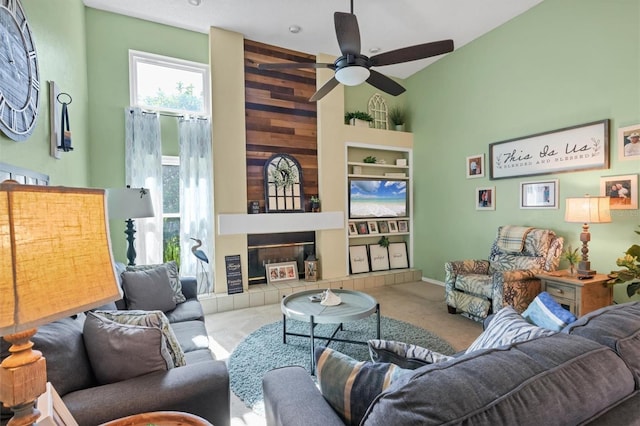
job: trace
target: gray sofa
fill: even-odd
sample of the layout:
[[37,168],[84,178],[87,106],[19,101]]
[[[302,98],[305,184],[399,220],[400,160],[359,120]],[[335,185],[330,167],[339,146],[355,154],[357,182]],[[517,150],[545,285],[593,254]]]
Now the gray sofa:
[[[186,365],[162,371],[157,371],[109,384],[99,384],[88,357],[83,336],[83,328],[87,315],[83,314],[57,321],[40,327],[33,339],[34,347],[42,352],[47,361],[47,376],[80,426],[99,424],[136,413],[166,410],[188,412],[199,416],[218,426],[230,425],[230,396],[228,371],[224,361],[215,360],[209,349],[202,308],[197,298],[197,286],[194,278],[181,278],[182,292],[186,299],[184,303],[178,303],[172,311],[166,313],[174,333],[184,353]],[[118,308],[125,309],[126,299],[117,302]],[[107,305],[99,309],[115,309],[116,305]]]
[[[640,425],[640,301],[603,308],[586,315],[556,334],[502,347],[471,352],[448,361],[424,366],[398,380],[374,399],[368,408],[361,425],[435,425],[439,424],[496,425]],[[308,372],[300,367],[286,367],[268,372],[263,379],[263,386],[267,424],[271,426],[300,424],[321,426],[344,425],[343,421],[323,397]]]

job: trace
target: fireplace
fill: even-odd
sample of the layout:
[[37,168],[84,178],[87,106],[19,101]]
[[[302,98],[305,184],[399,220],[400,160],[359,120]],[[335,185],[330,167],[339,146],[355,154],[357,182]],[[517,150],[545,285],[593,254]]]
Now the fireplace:
[[248,277],[249,285],[259,284],[263,284],[267,282],[266,278],[265,265],[272,263],[277,263],[291,261],[296,261],[298,266],[298,278],[304,279],[304,260],[311,254],[315,254],[315,231],[306,231],[304,232],[270,233],[268,234],[250,234],[247,236],[248,244]]

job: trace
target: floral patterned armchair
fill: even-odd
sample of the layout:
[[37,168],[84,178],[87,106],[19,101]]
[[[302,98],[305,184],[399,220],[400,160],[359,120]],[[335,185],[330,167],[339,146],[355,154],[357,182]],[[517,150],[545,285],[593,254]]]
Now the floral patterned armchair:
[[563,239],[550,230],[517,226],[502,226],[498,229],[497,237],[492,246],[488,260],[469,260],[453,261],[445,263],[445,294],[447,306],[450,313],[458,313],[480,322],[492,312],[496,312],[505,306],[511,305],[519,312],[524,311],[532,300],[541,292],[540,280],[535,278],[535,274],[554,271],[558,266],[563,247]]

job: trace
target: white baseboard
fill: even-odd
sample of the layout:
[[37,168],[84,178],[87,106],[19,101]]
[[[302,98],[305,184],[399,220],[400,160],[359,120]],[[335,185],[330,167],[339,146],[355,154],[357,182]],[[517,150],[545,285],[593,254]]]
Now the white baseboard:
[[445,285],[445,283],[441,281],[426,277],[423,276],[421,279],[422,281],[430,283],[444,287]]

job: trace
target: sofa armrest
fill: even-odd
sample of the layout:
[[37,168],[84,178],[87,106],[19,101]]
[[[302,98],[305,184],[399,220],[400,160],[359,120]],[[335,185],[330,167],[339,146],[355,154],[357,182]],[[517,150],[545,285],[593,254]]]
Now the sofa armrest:
[[300,366],[291,366],[272,370],[263,375],[263,388],[266,422],[268,426],[284,426],[293,425],[318,426],[344,426],[344,423],[324,398],[316,386],[308,372]]
[[62,398],[65,404],[79,425],[95,425],[134,414],[156,411],[182,411],[197,415],[216,425],[226,426],[230,425],[230,408],[229,379],[226,364],[222,361],[210,360],[174,368],[167,371],[156,372],[115,383],[90,388],[69,393]]
[[196,277],[190,277],[181,277],[180,280],[182,288],[182,292],[186,299],[197,299],[197,281]]

